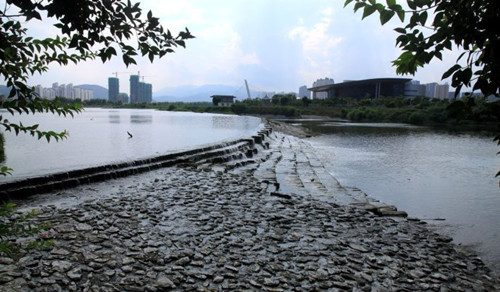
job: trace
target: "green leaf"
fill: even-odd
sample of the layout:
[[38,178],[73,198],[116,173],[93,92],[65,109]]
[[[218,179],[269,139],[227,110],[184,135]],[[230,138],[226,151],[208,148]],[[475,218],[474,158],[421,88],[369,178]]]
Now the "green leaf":
[[428,17],[428,15],[427,11],[423,11],[420,15],[419,17],[419,21],[422,26],[425,26],[426,21]]
[[396,11],[399,18],[401,22],[404,22],[405,18],[405,12],[402,8],[402,7],[398,5],[400,9],[397,9]]
[[354,7],[354,11],[356,12],[361,8],[366,6],[366,3],[364,2],[356,2]]
[[416,6],[413,0],[407,0],[407,4],[410,9],[412,10],[416,10],[417,7]]
[[377,9],[376,10],[376,6],[368,5],[366,5],[364,9],[362,19],[363,19],[374,13]]
[[402,28],[395,28],[394,30],[399,33],[404,35],[405,33],[406,35],[406,29]]
[[394,11],[386,10],[385,10],[380,13],[380,19],[381,25],[384,25],[386,23],[394,16],[395,12]]
[[354,0],[346,0],[344,3],[344,8],[353,1]]
[[442,75],[442,79],[445,79],[449,77],[456,71],[462,68],[461,67],[461,66],[457,64],[456,64],[450,68]]

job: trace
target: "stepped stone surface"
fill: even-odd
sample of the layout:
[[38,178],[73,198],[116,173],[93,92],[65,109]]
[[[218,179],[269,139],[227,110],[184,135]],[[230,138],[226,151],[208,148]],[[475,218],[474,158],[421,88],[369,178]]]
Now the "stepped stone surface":
[[460,249],[447,238],[432,232],[421,221],[379,216],[363,208],[368,204],[380,209],[383,205],[354,190],[344,189],[324,168],[305,141],[273,131],[265,137],[262,145],[256,144],[252,156],[244,155],[235,159],[185,163],[107,182],[96,183],[34,197],[21,202],[22,209],[38,208],[39,220],[51,223],[53,230],[44,236],[56,239],[50,250],[25,252],[15,259],[0,256],[0,291],[287,291],[498,291],[500,287],[479,258]]

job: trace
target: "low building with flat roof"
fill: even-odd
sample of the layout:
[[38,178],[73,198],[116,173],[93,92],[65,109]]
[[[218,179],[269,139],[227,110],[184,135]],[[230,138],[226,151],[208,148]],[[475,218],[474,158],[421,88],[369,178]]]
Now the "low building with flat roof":
[[234,100],[236,97],[232,95],[212,95],[211,97],[214,101],[214,98],[218,99],[218,101],[217,105],[222,106],[229,106],[233,104],[234,104]]
[[319,92],[326,92],[328,98],[343,97],[347,97],[359,99],[366,98],[377,98],[385,96],[391,97],[404,96],[405,92],[405,84],[412,80],[409,78],[377,78],[373,79],[369,79],[353,81],[349,81],[333,84],[322,85],[309,88],[312,93],[314,100]]

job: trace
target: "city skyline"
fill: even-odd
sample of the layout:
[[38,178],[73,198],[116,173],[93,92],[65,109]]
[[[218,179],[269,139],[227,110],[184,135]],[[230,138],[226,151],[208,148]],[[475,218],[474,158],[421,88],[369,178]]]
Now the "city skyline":
[[[153,76],[148,81],[159,90],[166,87],[189,85],[216,84],[238,85],[245,79],[265,91],[296,91],[298,87],[305,84],[309,85],[322,76],[334,76],[338,80],[351,80],[384,77],[407,77],[420,80],[424,83],[441,82],[441,75],[455,60],[459,52],[445,52],[443,62],[436,62],[424,69],[420,69],[415,76],[397,76],[391,63],[399,54],[400,50],[395,47],[395,39],[398,34],[392,29],[400,23],[395,19],[382,27],[376,17],[370,17],[362,21],[360,14],[355,14],[351,8],[343,8],[343,1],[317,0],[308,2],[298,1],[268,1],[256,0],[250,5],[242,1],[221,1],[217,3],[189,0],[169,4],[169,9],[161,9],[163,2],[146,0],[140,3],[146,11],[152,9],[163,25],[174,33],[186,27],[197,37],[186,43],[187,49],[178,48],[175,54],[168,55],[152,64],[145,58],[138,59],[138,65],[127,68],[122,64],[120,56],[104,65],[98,60],[62,67],[54,66],[42,76],[37,75],[29,79],[31,84],[50,85],[50,80],[58,80],[62,83],[74,82],[106,86],[106,80],[113,72],[136,71],[140,68],[144,75]],[[48,22],[34,22],[27,25],[34,36],[44,36],[57,33]],[[125,87],[122,92],[131,93]]]

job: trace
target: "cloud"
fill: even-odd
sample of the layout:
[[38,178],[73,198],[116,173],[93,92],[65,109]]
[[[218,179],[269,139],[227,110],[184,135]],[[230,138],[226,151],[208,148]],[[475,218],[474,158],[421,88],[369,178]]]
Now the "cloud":
[[342,40],[342,37],[336,37],[329,34],[329,30],[331,23],[332,8],[328,8],[320,14],[324,16],[310,28],[306,27],[303,19],[299,19],[299,25],[291,29],[288,34],[289,38],[293,40],[298,39],[302,45],[303,51],[306,56],[310,54],[315,54],[323,56],[327,56]]
[[[151,64],[147,58],[137,58],[138,65],[125,68],[120,56],[103,65],[99,60],[63,67],[52,65],[48,73],[30,78],[30,83],[48,86],[54,82],[79,84],[90,83],[107,86],[107,79],[113,72],[138,72],[151,78],[147,82],[153,83],[154,91],[169,86],[211,84],[240,84],[244,78],[257,87],[272,91],[285,91],[296,90],[301,84],[311,85],[318,78],[330,77],[339,82],[345,79],[358,79],[397,76],[391,63],[401,52],[395,45],[396,34],[392,29],[400,23],[389,23],[382,27],[376,16],[361,20],[361,14],[352,12],[352,7],[342,8],[343,1],[319,0],[307,2],[300,0],[256,0],[251,2],[228,0],[184,0],[168,2],[161,0],[143,0],[141,6],[146,14],[150,9],[163,25],[175,34],[186,27],[197,37],[186,42],[186,49],[179,47],[174,54],[169,54]],[[425,82],[437,81],[453,60],[451,56],[451,62],[436,62],[425,69],[420,69],[416,76]],[[45,37],[54,36],[54,29],[50,22],[32,24],[33,32]],[[122,91],[128,92],[128,73],[120,74]]]
[[306,26],[304,18],[300,18],[297,25],[288,31],[288,37],[293,41],[299,41],[302,49],[302,57],[305,63],[296,71],[305,82],[311,83],[316,79],[332,74],[332,68],[334,68],[334,61],[336,56],[335,51],[339,44],[343,41],[343,37],[333,34],[331,30],[332,18],[334,10],[330,6],[325,9],[321,9],[319,21],[310,26]]

